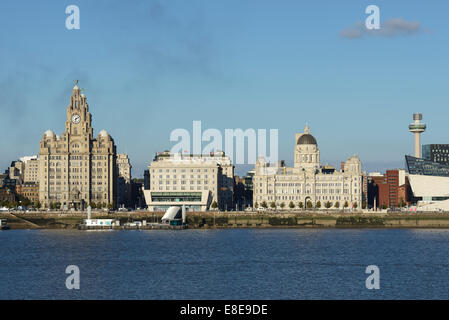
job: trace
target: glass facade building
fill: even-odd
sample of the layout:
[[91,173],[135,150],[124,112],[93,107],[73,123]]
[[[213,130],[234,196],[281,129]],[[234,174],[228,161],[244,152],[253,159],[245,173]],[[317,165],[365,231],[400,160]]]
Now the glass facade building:
[[153,192],[151,195],[151,200],[154,202],[198,202],[200,203],[202,199],[202,193],[200,192]]
[[423,159],[442,164],[447,165],[449,165],[449,144],[428,144],[422,146],[422,155]]
[[405,159],[409,174],[416,175],[438,176],[443,177],[449,177],[449,165],[446,165],[426,159],[413,157],[406,154]]

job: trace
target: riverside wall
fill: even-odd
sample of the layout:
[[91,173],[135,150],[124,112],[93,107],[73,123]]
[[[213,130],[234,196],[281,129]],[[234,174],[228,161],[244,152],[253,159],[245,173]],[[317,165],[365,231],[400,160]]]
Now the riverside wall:
[[[187,217],[189,228],[312,228],[449,228],[449,213],[385,213],[363,212],[320,212],[308,211],[309,212],[268,213],[236,212],[225,213],[221,212],[188,212]],[[86,217],[86,212],[39,212],[25,213],[13,212],[9,213],[1,212],[0,219],[6,219],[11,229],[75,229]],[[120,219],[121,225],[129,221],[138,221],[159,222],[163,214],[145,211],[139,212],[118,212],[110,213],[93,211],[92,218]]]

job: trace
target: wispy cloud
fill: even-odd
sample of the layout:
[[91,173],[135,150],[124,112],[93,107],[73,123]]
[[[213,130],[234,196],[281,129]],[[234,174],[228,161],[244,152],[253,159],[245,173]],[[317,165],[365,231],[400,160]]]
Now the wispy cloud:
[[361,38],[367,36],[393,37],[402,36],[406,36],[416,34],[422,32],[423,30],[420,22],[416,21],[408,21],[402,18],[394,18],[387,20],[381,24],[380,29],[374,29],[370,30],[365,27],[364,23],[360,22],[360,21],[351,27],[345,29],[340,32],[340,37],[350,39],[354,39]]

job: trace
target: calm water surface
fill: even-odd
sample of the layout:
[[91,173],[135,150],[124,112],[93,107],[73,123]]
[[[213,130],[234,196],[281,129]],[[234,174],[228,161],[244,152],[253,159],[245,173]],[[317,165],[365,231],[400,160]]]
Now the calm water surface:
[[[18,230],[0,231],[0,299],[396,299],[449,299],[449,230],[394,229],[382,230],[233,229],[229,230],[193,230],[171,231],[159,230],[137,231],[92,231]],[[68,265],[78,265],[81,276],[81,290],[68,290],[65,286],[66,277],[65,270]],[[366,290],[365,285],[367,265],[379,265],[381,275],[380,290]]]

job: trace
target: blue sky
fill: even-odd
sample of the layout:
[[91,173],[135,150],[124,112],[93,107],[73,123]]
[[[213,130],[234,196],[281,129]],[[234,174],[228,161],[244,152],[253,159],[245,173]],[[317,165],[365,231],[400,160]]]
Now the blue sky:
[[[93,118],[94,134],[105,128],[115,140],[118,151],[129,153],[133,167],[133,176],[141,176],[156,152],[171,148],[170,132],[178,127],[192,130],[192,120],[201,120],[204,128],[279,129],[279,157],[291,164],[293,160],[294,134],[302,131],[307,121],[318,142],[322,163],[338,164],[354,154],[358,154],[367,171],[377,171],[404,166],[404,155],[413,153],[413,141],[407,127],[414,112],[422,112],[429,129],[422,136],[422,143],[449,143],[447,124],[449,118],[448,97],[449,51],[447,15],[449,4],[445,1],[255,1],[251,0],[81,1],[9,1],[2,1],[0,13],[0,115],[3,130],[0,141],[0,170],[6,169],[10,162],[24,155],[38,154],[41,135],[49,128],[59,134],[64,130],[65,113],[75,78],[85,90]],[[345,38],[340,33],[366,19],[365,8],[371,4],[379,5],[381,23],[400,18],[407,23],[418,23],[420,28],[399,34]],[[80,30],[67,30],[65,7],[74,4],[80,7]]]

